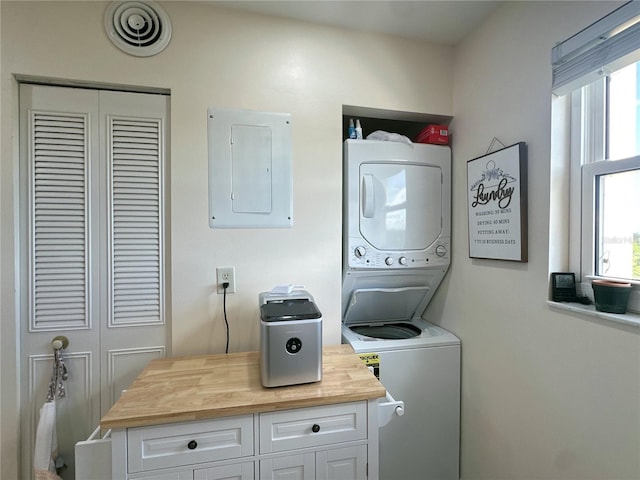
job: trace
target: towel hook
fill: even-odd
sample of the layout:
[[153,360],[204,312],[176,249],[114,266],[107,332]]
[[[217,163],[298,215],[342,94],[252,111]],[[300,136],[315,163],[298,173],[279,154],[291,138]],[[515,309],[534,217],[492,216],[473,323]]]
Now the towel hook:
[[63,357],[62,351],[68,347],[69,341],[67,337],[63,336],[55,336],[51,342],[52,347],[54,351],[54,357],[51,380],[50,381],[47,396],[47,402],[51,402],[55,400],[56,396],[59,398],[63,398],[66,394],[64,382],[68,379],[68,372]]

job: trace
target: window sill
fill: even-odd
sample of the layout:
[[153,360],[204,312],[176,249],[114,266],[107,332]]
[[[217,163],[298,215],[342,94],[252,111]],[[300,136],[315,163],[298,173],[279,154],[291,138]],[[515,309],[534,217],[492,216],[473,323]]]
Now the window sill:
[[628,312],[625,314],[616,314],[601,312],[596,310],[594,305],[585,305],[578,303],[570,303],[547,301],[547,304],[554,309],[564,310],[599,318],[605,320],[633,326],[640,327],[640,314]]

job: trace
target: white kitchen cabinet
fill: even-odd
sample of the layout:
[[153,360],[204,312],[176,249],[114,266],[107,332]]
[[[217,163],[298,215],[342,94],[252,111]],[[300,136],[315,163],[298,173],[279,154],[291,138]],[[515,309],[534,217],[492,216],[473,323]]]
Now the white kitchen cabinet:
[[299,409],[277,412],[259,414],[260,454],[294,451],[305,447],[319,449],[314,452],[302,454],[291,454],[260,461],[260,480],[298,480],[365,479],[367,467],[367,445],[359,445],[327,450],[321,448],[341,443],[367,440],[367,402],[353,402],[349,403]]
[[254,462],[245,462],[234,464],[210,467],[208,468],[199,469],[195,471],[194,480],[254,480],[255,477]]
[[395,402],[349,345],[323,346],[323,378],[321,382],[276,388],[263,388],[260,379],[260,352],[243,352],[158,359],[151,361],[101,420],[100,426],[88,440],[76,443],[76,471],[82,474],[76,478],[99,480],[248,480],[301,478],[305,480],[378,480],[378,427],[386,424],[402,402]]
[[377,480],[378,424],[378,405],[376,400],[359,401],[195,421],[127,428],[112,431],[112,473],[104,479],[121,480],[141,480],[145,479],[176,480]]
[[[191,469],[168,473],[161,473],[156,471],[139,475],[134,475],[127,477],[130,480],[194,480],[194,473],[192,469]],[[81,477],[84,478],[97,478],[95,477]]]
[[367,445],[357,445],[357,446],[338,448],[303,454],[281,456],[260,461],[260,480],[334,480],[367,479]]
[[322,451],[316,453],[316,480],[339,480],[355,478],[358,479],[367,478],[367,448],[363,444],[358,446],[346,447]]
[[260,461],[260,480],[311,480],[315,478],[315,453],[307,453],[305,454],[288,455]]

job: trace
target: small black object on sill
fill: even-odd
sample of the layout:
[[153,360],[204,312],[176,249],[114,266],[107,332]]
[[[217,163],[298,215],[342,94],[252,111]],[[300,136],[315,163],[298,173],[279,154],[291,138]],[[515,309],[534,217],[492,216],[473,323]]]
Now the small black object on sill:
[[570,272],[556,272],[551,273],[552,289],[552,300],[558,302],[573,302],[578,301],[577,298],[575,278],[575,274]]
[[591,299],[587,296],[581,296],[576,299],[576,301],[584,305],[591,305],[592,303]]

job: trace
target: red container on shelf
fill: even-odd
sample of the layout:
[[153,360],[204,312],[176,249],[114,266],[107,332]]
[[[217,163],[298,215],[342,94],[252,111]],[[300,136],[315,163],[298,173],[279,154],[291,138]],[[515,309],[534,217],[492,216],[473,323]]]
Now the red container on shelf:
[[448,126],[444,125],[435,125],[431,124],[424,128],[418,135],[415,140],[416,143],[423,143],[445,145],[449,145]]

